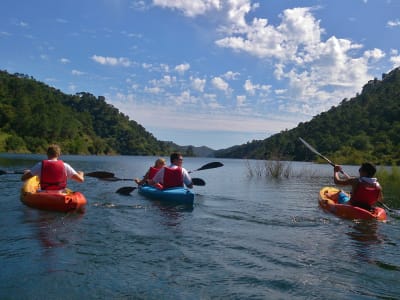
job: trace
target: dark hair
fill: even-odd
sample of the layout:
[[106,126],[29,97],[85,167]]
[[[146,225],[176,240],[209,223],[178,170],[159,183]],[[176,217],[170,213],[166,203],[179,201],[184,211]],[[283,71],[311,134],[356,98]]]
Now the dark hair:
[[363,163],[360,168],[360,172],[361,171],[365,172],[367,177],[371,177],[370,178],[374,176],[376,172],[376,169],[374,165],[370,163],[366,162],[368,163]]
[[58,145],[54,144],[53,144],[49,146],[47,150],[47,156],[50,158],[59,157],[61,154],[61,149]]
[[177,152],[175,152],[171,154],[170,157],[170,162],[173,163],[173,161],[180,159],[178,158],[182,156],[181,153]]

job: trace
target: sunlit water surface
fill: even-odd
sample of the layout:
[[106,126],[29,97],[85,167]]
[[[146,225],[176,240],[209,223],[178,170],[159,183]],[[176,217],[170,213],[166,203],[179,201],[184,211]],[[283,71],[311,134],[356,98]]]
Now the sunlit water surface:
[[[0,299],[188,299],[400,299],[399,220],[390,216],[388,223],[347,221],[323,212],[317,205],[318,190],[323,186],[332,184],[332,167],[305,163],[289,163],[293,175],[288,179],[274,180],[259,176],[248,177],[247,161],[222,159],[223,168],[194,172],[191,176],[203,178],[207,184],[203,187],[195,187],[195,203],[193,207],[171,206],[145,199],[134,191],[129,197],[114,193],[118,188],[134,184],[128,181],[106,182],[87,177],[84,184],[70,183],[69,187],[84,193],[88,201],[85,214],[63,214],[36,210],[25,206],[19,200],[21,183],[17,174],[0,175],[0,223],[2,230],[0,237]],[[102,170],[113,172],[120,178],[140,177],[154,161],[155,157],[127,157],[64,156],[64,160],[70,163],[75,169],[87,172]],[[0,169],[12,171],[28,168],[44,157],[39,155],[4,155],[0,155]],[[185,158],[184,165],[189,170],[194,170],[215,159],[203,158]],[[355,175],[357,168],[347,167],[346,171]],[[250,161],[251,166],[259,167],[262,162]]]

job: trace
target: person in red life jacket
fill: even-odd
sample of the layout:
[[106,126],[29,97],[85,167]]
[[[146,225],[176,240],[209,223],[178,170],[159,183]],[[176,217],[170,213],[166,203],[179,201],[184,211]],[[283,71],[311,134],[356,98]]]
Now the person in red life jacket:
[[42,190],[62,190],[66,188],[67,184],[67,179],[72,179],[78,182],[84,182],[84,173],[81,171],[77,172],[68,164],[59,159],[61,154],[61,150],[59,146],[55,144],[48,146],[47,153],[47,159],[37,163],[31,170],[26,170],[22,176],[20,180],[24,181],[34,176],[38,176],[40,179],[40,186]]
[[160,169],[164,167],[166,163],[164,158],[159,158],[155,161],[154,166],[150,167],[146,174],[144,175],[143,179],[139,180],[141,179],[135,178],[134,180],[138,185],[142,185],[147,183],[148,180],[153,179],[155,175]]
[[359,169],[360,177],[350,177],[342,179],[339,175],[342,171],[342,167],[337,164],[334,168],[334,180],[335,184],[340,185],[348,185],[352,186],[351,198],[346,197],[344,192],[339,193],[339,203],[345,204],[345,203],[360,207],[369,210],[379,201],[381,202],[383,200],[382,189],[376,178],[372,177],[376,174],[376,169],[374,165],[370,163],[363,163]]
[[193,188],[193,184],[190,176],[187,170],[182,167],[183,162],[183,158],[181,154],[177,152],[175,152],[170,155],[170,160],[171,164],[170,166],[161,168],[156,174],[153,179],[148,181],[150,185],[154,185],[161,184],[164,189],[174,187],[181,187],[185,186],[189,188]]

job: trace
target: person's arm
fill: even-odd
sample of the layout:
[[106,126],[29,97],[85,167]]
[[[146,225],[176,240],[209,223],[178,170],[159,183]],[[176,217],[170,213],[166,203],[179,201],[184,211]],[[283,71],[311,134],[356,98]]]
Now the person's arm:
[[189,188],[191,189],[193,188],[193,184],[190,176],[186,169],[182,168],[184,184]]
[[21,177],[21,181],[25,181],[29,179],[34,176],[31,172],[30,170],[25,170],[23,175]]
[[30,170],[25,170],[23,175],[21,177],[21,181],[24,181],[29,179],[34,176],[39,176],[41,171],[41,162],[39,162],[33,166]]
[[334,170],[334,183],[338,185],[353,185],[354,183],[354,178],[351,177],[341,178],[339,174],[340,173],[342,172],[342,167],[338,165],[335,165]]
[[72,174],[71,180],[72,179],[78,182],[84,182],[84,172],[80,171],[76,172],[73,176]]

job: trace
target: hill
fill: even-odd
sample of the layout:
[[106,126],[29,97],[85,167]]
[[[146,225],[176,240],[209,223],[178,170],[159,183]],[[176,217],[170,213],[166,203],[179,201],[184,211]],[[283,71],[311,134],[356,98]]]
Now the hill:
[[326,112],[321,113],[308,122],[301,123],[295,128],[283,131],[264,140],[258,140],[238,146],[216,151],[215,157],[267,159],[281,159],[301,161],[315,159],[315,155],[305,148],[298,138],[302,137],[320,152],[329,157],[334,161],[341,164],[358,164],[364,161],[371,161],[377,164],[400,164],[400,68],[392,70],[389,74],[383,74],[382,80],[375,79],[370,81],[363,87],[362,92],[351,99],[344,99],[337,107],[333,107]]
[[43,153],[49,143],[60,143],[64,153],[77,154],[114,154],[137,155],[167,155],[173,150],[169,144],[158,140],[140,125],[123,114],[119,110],[107,103],[102,96],[96,97],[88,93],[79,93],[75,95],[67,95],[56,89],[37,81],[33,78],[22,74],[10,74],[5,71],[0,71],[0,152]]

